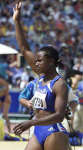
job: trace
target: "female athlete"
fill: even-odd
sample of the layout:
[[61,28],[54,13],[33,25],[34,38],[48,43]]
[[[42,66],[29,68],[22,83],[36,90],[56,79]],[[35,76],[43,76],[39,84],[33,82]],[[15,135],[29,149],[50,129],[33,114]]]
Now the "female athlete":
[[13,18],[15,23],[16,31],[16,37],[18,41],[20,49],[28,63],[36,73],[37,73],[41,76],[39,78],[30,83],[30,86],[33,86],[31,93],[32,94],[31,99],[32,105],[34,112],[35,115],[34,120],[29,120],[18,125],[14,127],[14,130],[15,134],[19,135],[23,132],[28,129],[32,126],[35,126],[34,133],[32,137],[29,141],[25,149],[26,150],[67,150],[69,149],[69,145],[67,133],[65,129],[62,125],[61,122],[63,121],[65,114],[67,104],[68,94],[68,89],[66,84],[63,78],[56,72],[56,68],[59,64],[59,58],[57,50],[52,46],[48,46],[42,47],[39,51],[39,52],[34,55],[30,50],[28,44],[25,39],[20,21],[20,15],[21,3],[18,3],[15,8]]

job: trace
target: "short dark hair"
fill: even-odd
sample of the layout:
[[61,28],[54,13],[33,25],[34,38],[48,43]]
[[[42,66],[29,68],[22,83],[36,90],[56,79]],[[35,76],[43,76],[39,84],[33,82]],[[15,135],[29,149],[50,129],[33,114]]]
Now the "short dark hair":
[[55,63],[55,67],[56,66],[62,65],[61,60],[59,58],[59,54],[56,47],[49,45],[48,46],[44,46],[40,48],[40,51],[44,51],[45,53],[45,55],[46,57],[54,59]]

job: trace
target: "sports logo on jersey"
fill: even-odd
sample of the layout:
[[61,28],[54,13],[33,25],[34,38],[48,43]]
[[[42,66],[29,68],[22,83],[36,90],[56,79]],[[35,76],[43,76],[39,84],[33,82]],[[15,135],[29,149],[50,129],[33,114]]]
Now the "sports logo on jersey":
[[47,130],[49,131],[53,131],[54,129],[55,128],[51,127]]

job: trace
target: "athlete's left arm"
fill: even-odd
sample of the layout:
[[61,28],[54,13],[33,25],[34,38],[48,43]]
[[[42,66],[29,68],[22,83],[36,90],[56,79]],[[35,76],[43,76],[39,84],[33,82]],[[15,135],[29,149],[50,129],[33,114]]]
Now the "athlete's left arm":
[[68,99],[68,89],[66,83],[63,79],[59,79],[55,84],[53,87],[53,92],[55,95],[55,107],[54,105],[55,109],[55,112],[49,115],[44,117],[37,120],[33,120],[32,124],[35,125],[47,125],[57,123],[62,122],[65,116],[67,103]]
[[56,115],[58,115],[60,123],[62,120],[63,122],[63,120],[65,116],[67,104],[68,98],[68,88],[66,83],[63,79],[59,79],[54,86],[53,90],[56,96],[55,103],[55,107]]

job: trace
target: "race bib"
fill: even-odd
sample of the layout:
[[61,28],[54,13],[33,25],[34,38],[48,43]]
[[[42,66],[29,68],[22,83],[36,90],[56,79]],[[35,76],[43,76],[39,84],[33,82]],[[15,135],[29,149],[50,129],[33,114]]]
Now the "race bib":
[[41,93],[37,91],[36,91],[34,96],[33,96],[32,100],[31,100],[33,104],[33,108],[36,109],[45,109],[46,107],[46,100],[45,102],[46,94],[45,93]]

